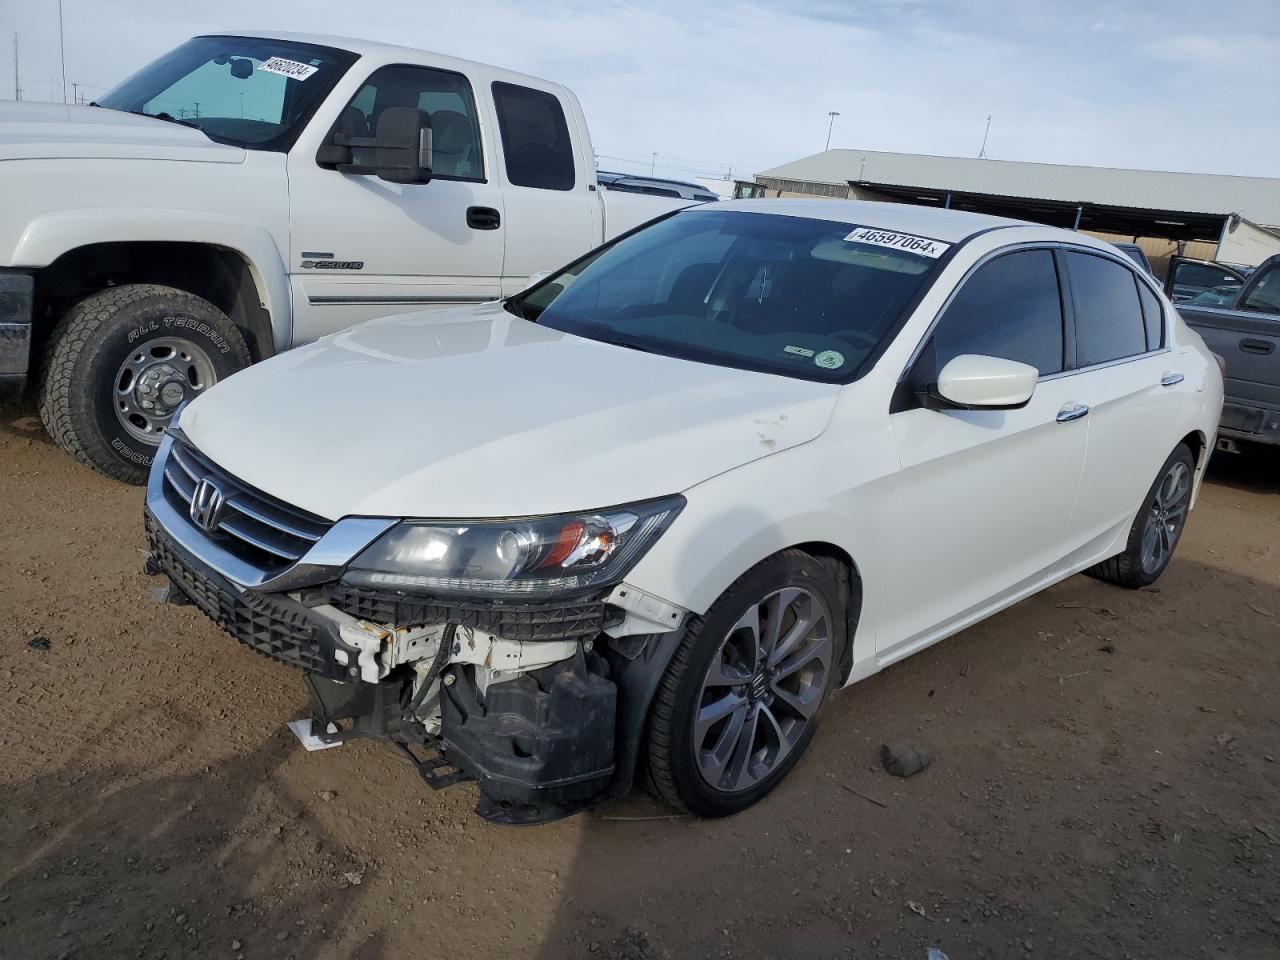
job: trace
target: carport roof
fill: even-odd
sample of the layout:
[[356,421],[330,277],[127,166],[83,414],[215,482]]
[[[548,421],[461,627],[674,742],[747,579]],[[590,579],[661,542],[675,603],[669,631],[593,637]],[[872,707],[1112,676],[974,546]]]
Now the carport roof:
[[1012,161],[934,156],[851,149],[833,149],[760,172],[761,177],[833,184],[851,183],[873,189],[884,186],[1047,201],[1157,211],[1172,211],[1219,216],[1237,214],[1258,224],[1280,227],[1280,179],[1078,166]]

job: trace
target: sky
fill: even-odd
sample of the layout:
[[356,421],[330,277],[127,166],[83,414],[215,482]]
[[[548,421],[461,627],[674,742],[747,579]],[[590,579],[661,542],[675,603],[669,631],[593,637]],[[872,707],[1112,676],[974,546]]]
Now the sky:
[[[1273,101],[1280,84],[1280,0],[1161,0],[1160,4],[1125,0],[813,0],[766,4],[733,0],[702,4],[670,0],[571,2],[383,0],[363,3],[335,0],[63,0],[67,80],[92,99],[162,52],[195,34],[252,29],[319,32],[392,42],[487,62],[554,80],[573,88],[584,106],[601,170],[646,171],[681,178],[702,175],[748,178],[763,169],[823,150],[831,111],[836,111],[831,147],[977,157],[988,116],[992,117],[986,155],[1000,159],[1280,177],[1280,128]],[[0,99],[13,97],[13,30],[18,32],[24,99],[61,100],[57,0],[0,0]]]

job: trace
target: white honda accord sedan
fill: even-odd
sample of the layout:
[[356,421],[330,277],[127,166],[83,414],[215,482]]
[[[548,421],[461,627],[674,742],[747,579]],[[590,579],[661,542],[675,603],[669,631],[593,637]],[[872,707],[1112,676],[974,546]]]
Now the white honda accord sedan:
[[1213,447],[1223,395],[1218,363],[1146,274],[1111,246],[1075,232],[951,211],[859,202],[767,200],[723,203],[680,211],[608,244],[508,300],[377,320],[257,365],[220,384],[186,408],[155,461],[146,498],[151,572],[167,576],[169,599],[194,603],[245,645],[304,671],[313,715],[294,729],[310,749],[368,736],[393,742],[433,787],[478,780],[480,815],[501,822],[536,822],[566,815],[629,790],[639,777],[673,808],[711,817],[741,811],[778,785],[803,754],[830,694],[1081,570],[1130,589],[1152,583],[1171,561]]

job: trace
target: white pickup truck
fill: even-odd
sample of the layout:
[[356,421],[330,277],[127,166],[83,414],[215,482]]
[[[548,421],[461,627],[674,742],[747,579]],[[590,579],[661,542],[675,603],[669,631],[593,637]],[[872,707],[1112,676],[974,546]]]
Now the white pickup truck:
[[0,111],[0,389],[36,388],[42,417],[53,438],[78,460],[118,479],[142,483],[166,424],[180,404],[252,362],[380,315],[505,297],[526,287],[530,275],[563,265],[607,239],[692,201],[604,191],[597,180],[586,122],[576,96],[560,85],[480,64],[395,46],[316,36],[202,35],[174,49],[89,106],[12,103]]

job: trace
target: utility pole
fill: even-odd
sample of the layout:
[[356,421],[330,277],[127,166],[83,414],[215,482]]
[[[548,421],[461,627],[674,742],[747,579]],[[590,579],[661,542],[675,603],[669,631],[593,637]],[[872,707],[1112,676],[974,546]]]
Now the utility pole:
[[986,122],[982,144],[978,158],[983,159],[987,159],[986,148],[992,117],[989,115]]
[[655,174],[656,162],[657,153],[653,151],[652,155],[651,166],[651,176]]
[[72,82],[71,84],[73,92],[72,102],[77,104],[80,102],[78,92],[78,82]]
[[18,32],[14,31],[14,39],[13,43],[14,47],[14,85],[15,101],[21,101],[22,97],[22,89],[20,84],[19,61],[19,39]]
[[825,149],[823,150],[829,150],[833,127],[834,119],[840,115],[840,113],[836,111],[829,111],[829,126]]
[[65,63],[65,53],[62,6],[62,0],[58,0],[59,36],[60,59],[61,63],[62,98],[64,105],[67,101],[67,87]]

